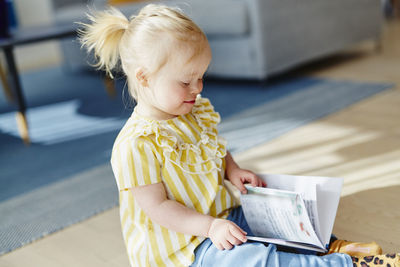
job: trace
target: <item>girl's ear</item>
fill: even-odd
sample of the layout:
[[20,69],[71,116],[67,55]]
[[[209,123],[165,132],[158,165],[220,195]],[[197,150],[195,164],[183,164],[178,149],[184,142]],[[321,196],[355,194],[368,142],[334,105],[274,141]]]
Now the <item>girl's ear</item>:
[[135,75],[137,79],[141,86],[142,85],[144,87],[148,87],[148,80],[143,69],[139,67],[135,71]]

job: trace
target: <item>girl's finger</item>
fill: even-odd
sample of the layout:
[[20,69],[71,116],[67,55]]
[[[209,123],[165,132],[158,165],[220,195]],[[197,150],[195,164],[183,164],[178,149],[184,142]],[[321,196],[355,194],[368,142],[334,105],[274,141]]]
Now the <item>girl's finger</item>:
[[224,249],[225,249],[229,250],[233,248],[233,245],[229,242],[227,241],[229,240],[225,240],[221,242],[221,244],[223,248]]
[[246,235],[248,234],[240,228],[241,227],[235,226],[237,227],[233,226],[231,227],[230,228],[230,232],[232,235],[233,236],[238,239],[242,242],[246,242],[247,240]]
[[257,182],[259,187],[266,187],[266,184],[260,177],[256,176]]
[[224,249],[222,245],[219,243],[214,245],[217,246],[215,247],[219,250],[223,250]]
[[228,242],[232,244],[233,245],[239,245],[243,243],[243,242],[231,234],[230,233],[227,237]]
[[247,235],[247,232],[245,231],[235,223],[234,222],[230,222],[232,227],[232,229],[237,229],[242,233],[245,235]]
[[250,178],[252,186],[257,187],[259,185],[258,181],[258,177],[254,175],[253,175],[251,176],[250,177]]
[[241,181],[242,180],[235,180],[237,181],[233,183],[234,187],[235,185],[241,193],[246,194],[247,192],[246,188],[245,187]]

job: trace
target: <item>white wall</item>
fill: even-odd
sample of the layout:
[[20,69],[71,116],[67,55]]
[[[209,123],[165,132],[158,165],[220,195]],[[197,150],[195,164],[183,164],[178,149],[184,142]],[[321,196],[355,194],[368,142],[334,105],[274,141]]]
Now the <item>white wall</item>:
[[[17,47],[15,51],[16,53],[16,57],[17,65],[20,71],[25,71],[58,65],[62,60],[62,55],[58,41],[47,41],[34,44],[25,45]],[[51,0],[14,0],[14,6],[18,21],[19,27],[25,27],[49,24],[53,23],[53,13]]]

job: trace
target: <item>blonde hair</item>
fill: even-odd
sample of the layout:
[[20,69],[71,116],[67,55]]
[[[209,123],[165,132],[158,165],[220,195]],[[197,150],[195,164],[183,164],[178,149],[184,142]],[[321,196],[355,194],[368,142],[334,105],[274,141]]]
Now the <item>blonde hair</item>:
[[112,72],[117,66],[120,58],[121,65],[124,72],[128,79],[129,92],[134,99],[137,99],[137,90],[141,87],[135,75],[135,70],[139,67],[145,70],[144,75],[149,76],[157,73],[169,60],[172,48],[176,47],[185,46],[191,49],[192,55],[191,59],[201,54],[204,49],[208,46],[207,38],[201,29],[189,18],[178,9],[156,4],[149,4],[140,10],[138,16],[133,16],[128,20],[118,9],[111,7],[106,10],[87,15],[92,24],[80,23],[84,27],[79,30],[79,35],[82,46],[85,46],[89,53],[93,51],[97,62],[94,66],[99,69],[103,69],[112,77]]

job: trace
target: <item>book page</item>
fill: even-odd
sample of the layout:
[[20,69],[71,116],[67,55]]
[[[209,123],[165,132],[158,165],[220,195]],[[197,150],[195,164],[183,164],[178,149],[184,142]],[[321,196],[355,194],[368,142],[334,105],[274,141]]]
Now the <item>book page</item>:
[[270,188],[291,191],[300,194],[304,201],[312,225],[320,241],[324,240],[323,239],[321,234],[319,218],[318,214],[316,182],[312,179],[306,179],[301,176],[277,175],[258,175],[267,183],[267,187]]
[[[306,203],[310,218],[315,226],[316,233],[321,241],[324,245],[328,244],[331,236],[341,192],[343,182],[342,178],[321,177],[315,176],[300,176],[276,174],[259,174],[259,177],[263,179],[267,184],[267,187],[297,192],[300,193]],[[314,187],[315,184],[317,188],[316,194],[309,189]]]
[[319,240],[314,230],[308,217],[307,210],[300,195],[294,192],[264,188],[246,186],[248,193],[241,196],[242,205],[245,216],[250,228],[254,234],[258,237],[274,238],[303,243],[308,243],[320,247],[324,247]]

